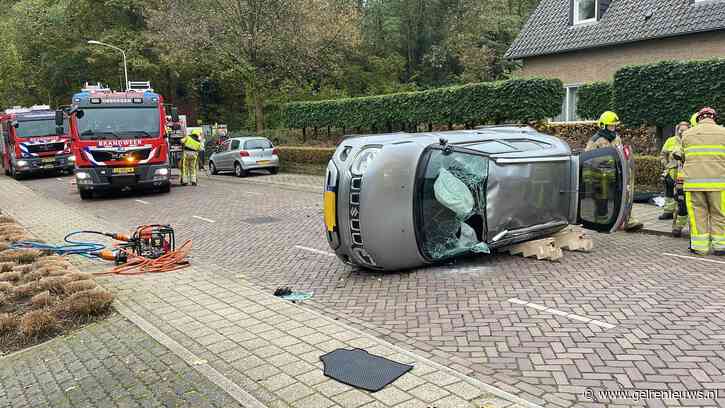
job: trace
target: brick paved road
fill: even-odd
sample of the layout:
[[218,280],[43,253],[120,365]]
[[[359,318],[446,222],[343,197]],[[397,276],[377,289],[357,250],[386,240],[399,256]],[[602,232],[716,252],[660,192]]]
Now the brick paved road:
[[[266,177],[255,177],[252,182],[223,176],[203,180],[200,188],[175,188],[170,195],[133,196],[81,202],[67,180],[50,179],[27,181],[24,185],[120,225],[132,226],[150,222],[168,222],[177,226],[181,238],[194,238],[196,260],[221,264],[219,274],[233,278],[241,277],[269,291],[282,284],[316,292],[313,307],[357,325],[392,342],[405,345],[470,375],[540,404],[550,406],[581,406],[588,402],[581,397],[588,386],[597,389],[638,388],[671,389],[725,388],[725,314],[725,264],[670,256],[688,256],[685,241],[638,234],[594,235],[596,248],[593,254],[568,253],[560,263],[541,262],[502,255],[464,260],[448,267],[437,267],[392,274],[382,274],[353,270],[335,258],[296,247],[327,251],[320,224],[320,196],[313,187],[291,191],[276,185],[261,184]],[[725,399],[704,401],[648,400],[647,406],[725,406]],[[281,183],[300,183],[300,178],[277,179]],[[615,327],[593,325],[589,318]]]
[[139,401],[143,401],[145,407],[241,407],[222,390],[206,380],[193,369],[130,322],[115,314],[105,321],[93,324],[71,335],[53,340],[29,350],[4,358],[0,365],[0,408],[37,407],[60,408],[67,407],[140,407]]

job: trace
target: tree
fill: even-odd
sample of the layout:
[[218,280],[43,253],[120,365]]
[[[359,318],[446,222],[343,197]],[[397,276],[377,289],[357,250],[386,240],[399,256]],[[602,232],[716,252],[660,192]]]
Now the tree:
[[244,92],[254,110],[254,115],[257,131],[264,130],[264,110],[265,100],[284,80],[304,78],[307,74],[325,66],[328,58],[334,58],[334,52],[344,44],[354,44],[358,38],[355,3],[344,0],[161,0],[159,7],[151,11],[151,26],[161,28],[155,33],[167,53],[181,53],[187,56],[201,52],[212,63],[227,72],[229,78],[236,77],[244,88]]

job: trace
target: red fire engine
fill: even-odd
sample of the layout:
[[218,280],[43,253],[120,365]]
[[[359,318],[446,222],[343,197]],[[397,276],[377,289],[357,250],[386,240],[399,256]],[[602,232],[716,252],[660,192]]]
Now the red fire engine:
[[66,117],[70,117],[69,126],[73,152],[76,159],[76,177],[77,187],[82,199],[92,198],[94,192],[135,189],[170,191],[169,171],[169,149],[166,132],[167,120],[162,96],[154,92],[148,82],[130,82],[126,92],[115,92],[100,85],[94,86],[86,85],[82,91],[72,97],[72,105],[56,112],[56,123],[60,123]]
[[46,172],[59,172],[72,171],[74,167],[74,158],[71,153],[70,142],[67,132],[67,123],[62,121],[58,127],[54,122],[54,113],[49,106],[37,105],[30,108],[17,107],[0,112],[0,148],[2,152],[2,162],[5,174],[17,178],[28,174]]

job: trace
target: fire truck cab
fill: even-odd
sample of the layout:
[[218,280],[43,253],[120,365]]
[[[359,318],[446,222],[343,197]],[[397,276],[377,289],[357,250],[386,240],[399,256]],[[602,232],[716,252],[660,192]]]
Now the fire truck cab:
[[68,134],[67,121],[62,121],[57,127],[54,121],[54,112],[49,106],[37,105],[29,108],[17,107],[0,112],[0,148],[2,152],[2,162],[5,174],[17,178],[27,175],[45,172],[71,172],[74,167],[74,158],[71,152]]
[[170,188],[169,171],[169,150],[166,133],[166,115],[162,96],[154,92],[149,82],[130,82],[126,92],[115,92],[100,85],[92,86],[86,84],[83,90],[72,97],[72,105],[56,113],[56,123],[60,123],[64,117],[70,117],[69,126],[72,143],[72,149],[76,159],[76,177],[77,187],[82,199],[92,198],[94,192],[137,189],[168,192]]

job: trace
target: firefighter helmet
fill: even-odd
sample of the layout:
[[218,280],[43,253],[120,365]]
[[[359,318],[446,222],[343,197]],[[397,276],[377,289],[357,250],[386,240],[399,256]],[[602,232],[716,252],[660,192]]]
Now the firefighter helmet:
[[619,119],[618,115],[614,112],[610,111],[605,111],[607,112],[602,113],[599,119],[599,123],[600,127],[605,127],[611,125],[618,125],[619,123]]
[[709,118],[713,120],[717,120],[718,116],[717,112],[713,108],[709,107],[705,107],[698,112],[697,117],[698,122],[706,118]]

